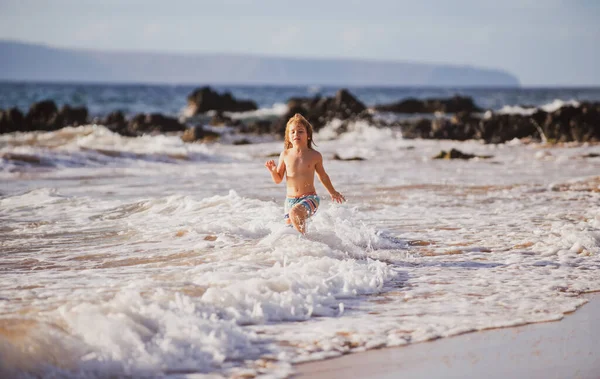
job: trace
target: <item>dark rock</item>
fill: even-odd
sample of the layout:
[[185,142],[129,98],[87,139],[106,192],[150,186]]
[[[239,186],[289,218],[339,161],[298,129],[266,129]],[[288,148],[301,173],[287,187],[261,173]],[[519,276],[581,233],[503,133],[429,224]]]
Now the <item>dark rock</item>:
[[331,105],[333,111],[336,117],[343,119],[357,115],[366,110],[366,106],[356,99],[347,89],[342,89],[337,91],[335,96]]
[[104,118],[105,119],[100,120],[100,124],[104,125],[110,130],[121,135],[128,136],[134,136],[135,134],[130,132],[127,127],[127,122],[124,113],[121,111],[113,111]]
[[420,119],[413,122],[408,122],[401,124],[402,137],[406,139],[414,139],[419,138],[426,139],[431,138],[432,126],[432,121],[427,119]]
[[289,109],[294,108],[303,108],[307,110],[315,108],[323,99],[320,95],[316,95],[311,98],[305,98],[297,97],[288,99],[287,105]]
[[214,91],[210,87],[207,86],[194,90],[188,97],[188,105],[193,115],[207,112],[211,110],[220,111],[239,112],[250,111],[258,109],[256,103],[250,100],[236,100],[231,94],[227,92],[221,95]]
[[268,120],[256,120],[251,122],[247,125],[241,126],[243,127],[239,130],[244,133],[263,134],[267,134],[273,132],[272,127],[273,129],[273,123]]
[[489,155],[479,156],[471,154],[464,153],[456,149],[451,149],[451,150],[447,152],[443,150],[436,156],[433,157],[433,159],[466,159],[479,158],[488,159],[493,157]]
[[543,128],[544,133],[547,139],[556,142],[567,142],[572,140],[571,128],[576,125],[574,121],[581,112],[581,109],[571,106],[565,106],[567,107],[562,107],[554,112],[550,113],[547,118]]
[[24,114],[17,108],[11,108],[5,111],[0,110],[0,134],[9,133],[19,131],[27,131]]
[[58,116],[57,122],[63,126],[76,126],[85,125],[88,120],[88,109],[85,107],[72,107],[68,105],[64,105],[60,110]]
[[375,110],[385,112],[404,113],[408,114],[423,113],[427,113],[424,102],[417,99],[410,98],[405,100],[395,103],[383,105],[376,105],[374,108]]
[[333,160],[346,161],[363,161],[367,159],[360,157],[357,156],[355,157],[345,158],[341,158],[336,152],[333,156]]
[[146,122],[148,125],[157,126],[159,127],[161,132],[174,132],[183,131],[187,128],[182,124],[175,118],[169,117],[157,113],[153,113],[146,116]]
[[122,125],[126,124],[125,114],[121,111],[113,111],[104,118],[103,123],[103,124],[107,126],[114,125]]
[[181,138],[183,142],[207,142],[216,140],[221,136],[217,133],[212,131],[206,130],[201,126],[197,126],[186,129]]
[[450,121],[451,126],[452,125],[454,133],[451,135],[452,139],[461,140],[475,139],[479,138],[480,125],[481,119],[478,117],[473,116],[470,112],[458,112],[453,115]]
[[463,112],[468,113],[479,112],[482,110],[477,107],[471,97],[460,96],[456,95],[449,99],[445,99],[431,100],[428,105],[432,110],[434,112],[438,111],[446,113],[456,113]]
[[280,118],[274,121],[271,126],[271,132],[280,136],[283,137],[285,133],[285,130],[288,120],[297,113],[302,114],[313,126],[315,129],[319,118],[315,118],[314,115],[309,114],[308,108],[303,107],[297,102],[295,101],[288,104],[288,110],[286,114]]
[[480,123],[477,137],[483,140],[487,143],[503,143],[516,138],[519,139],[534,136],[538,136],[539,132],[532,118],[516,114],[505,114],[501,115],[494,115],[487,119],[482,119]]
[[478,134],[480,119],[467,112],[457,112],[451,119],[441,118],[437,118],[431,121],[431,129],[429,134],[429,138],[458,140],[462,141],[477,138]]
[[551,113],[548,113],[545,121],[542,127],[546,138],[552,142],[568,142],[572,141],[589,142],[593,142],[600,141],[600,103],[590,103],[584,102],[578,107],[569,106],[563,107]]
[[235,126],[240,125],[240,122],[224,115],[223,114],[222,112],[218,112],[209,120],[209,125],[214,126]]
[[141,135],[147,133],[154,134],[158,133],[177,132],[186,130],[186,126],[180,123],[177,119],[159,114],[155,113],[153,114],[139,114],[133,117],[130,121],[127,128],[130,133],[137,135]]
[[233,144],[234,145],[246,145],[251,144],[251,140],[250,142],[249,140],[244,138],[244,139],[234,141]]
[[314,131],[318,131],[327,123],[334,119],[339,119],[345,121],[350,121],[360,119],[371,120],[370,115],[366,112],[367,108],[346,89],[341,89],[336,92],[335,97],[322,97],[318,95],[311,98],[292,98],[288,100],[288,111],[284,116],[274,122],[272,126],[272,131],[280,136],[284,136],[286,123],[294,114],[299,113],[305,117],[310,122],[313,127]]
[[449,119],[444,118],[411,120],[398,122],[404,139],[417,138],[452,139],[458,140],[477,139],[490,143],[503,143],[513,139],[534,138],[550,142],[568,142],[572,141],[587,142],[600,142],[600,103],[591,103],[583,102],[579,107],[567,106],[550,113],[539,110],[531,115],[509,114],[492,114],[488,117],[480,118],[476,115],[469,112],[457,112]]
[[377,105],[373,108],[378,111],[410,114],[421,113],[433,113],[438,112],[449,113],[468,112],[466,113],[479,112],[482,110],[476,106],[472,98],[456,95],[451,98],[445,99],[430,99],[420,100],[412,98],[406,99],[396,103],[381,105]]
[[53,100],[46,100],[44,101],[32,104],[25,118],[25,129],[31,130],[54,131],[66,126],[77,126],[86,124],[88,121],[88,111],[86,107],[72,107],[65,104],[59,111]]
[[63,126],[59,121],[58,113],[58,109],[53,100],[46,100],[32,104],[25,118],[25,122],[28,126],[29,130],[38,130],[51,131],[59,129]]

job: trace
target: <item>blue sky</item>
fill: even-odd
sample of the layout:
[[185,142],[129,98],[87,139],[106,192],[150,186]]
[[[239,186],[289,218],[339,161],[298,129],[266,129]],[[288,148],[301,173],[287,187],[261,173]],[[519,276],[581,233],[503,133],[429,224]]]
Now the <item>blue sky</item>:
[[49,44],[55,46],[105,49],[183,52],[227,52],[306,57],[348,57],[364,59],[446,63],[504,69],[518,76],[524,86],[600,85],[600,0],[360,0],[331,1],[241,0],[173,0],[167,1],[145,0],[0,0],[0,38]]

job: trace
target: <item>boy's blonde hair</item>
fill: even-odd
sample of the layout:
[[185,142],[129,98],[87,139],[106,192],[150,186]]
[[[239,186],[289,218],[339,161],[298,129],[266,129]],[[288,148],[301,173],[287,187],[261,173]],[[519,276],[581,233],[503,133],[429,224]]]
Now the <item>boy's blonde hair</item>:
[[295,124],[299,125],[304,126],[307,132],[307,136],[308,136],[307,140],[308,148],[311,149],[313,148],[312,145],[313,128],[309,121],[299,113],[297,113],[289,119],[286,125],[284,141],[284,149],[289,149],[293,146],[289,139],[289,130],[291,126]]

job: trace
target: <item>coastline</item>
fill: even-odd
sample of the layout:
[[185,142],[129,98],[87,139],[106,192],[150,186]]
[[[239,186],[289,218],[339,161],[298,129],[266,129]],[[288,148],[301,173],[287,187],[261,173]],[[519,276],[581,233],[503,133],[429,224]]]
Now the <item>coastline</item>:
[[515,327],[486,330],[399,347],[377,349],[321,361],[304,362],[297,365],[294,379],[357,378],[383,379],[404,377],[409,378],[484,378],[488,379],[513,377],[524,378],[570,378],[595,379],[600,378],[600,351],[597,347],[597,342],[600,338],[600,292],[580,295],[590,300],[574,312],[567,314],[561,321],[529,324]]

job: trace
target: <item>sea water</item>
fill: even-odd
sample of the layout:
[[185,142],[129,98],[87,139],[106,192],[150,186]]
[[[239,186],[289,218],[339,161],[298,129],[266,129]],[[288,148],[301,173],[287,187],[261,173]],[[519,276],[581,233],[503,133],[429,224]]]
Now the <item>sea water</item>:
[[[303,237],[283,224],[284,187],[273,183],[263,163],[282,150],[282,142],[266,136],[249,145],[183,143],[176,134],[133,138],[118,136],[99,124],[48,132],[16,133],[0,136],[0,373],[5,377],[51,377],[84,378],[165,376],[175,378],[265,377],[280,378],[291,375],[294,363],[382,347],[404,345],[477,330],[559,320],[586,302],[579,294],[600,289],[600,146],[584,144],[546,145],[516,141],[491,146],[474,141],[404,140],[398,130],[378,128],[363,122],[353,123],[345,134],[336,137],[334,121],[314,137],[335,188],[348,198],[345,204],[333,204],[320,182],[316,185],[322,204]],[[467,160],[433,160],[434,155],[449,148],[492,157]],[[333,160],[334,153],[343,158],[361,157],[362,161]]]
[[[186,115],[187,96],[202,85],[107,84],[61,83],[0,82],[0,110],[15,107],[26,113],[32,103],[50,99],[58,105],[86,106],[91,117],[102,117],[114,111],[119,110],[130,116],[140,113],[161,113],[168,116],[177,117]],[[447,87],[348,87],[350,93],[367,106],[387,104],[410,98],[424,99],[429,98],[447,98],[458,95],[471,97],[477,106],[485,110],[505,112],[514,110],[521,114],[523,107],[546,107],[558,104],[582,101],[600,101],[600,87],[568,88],[513,88]],[[320,86],[234,86],[216,85],[211,87],[219,93],[229,92],[237,99],[248,99],[254,101],[259,108],[256,112],[243,115],[241,117],[261,117],[282,115],[287,111],[286,102],[293,97],[333,96],[340,87]],[[241,116],[232,113],[233,118]]]

